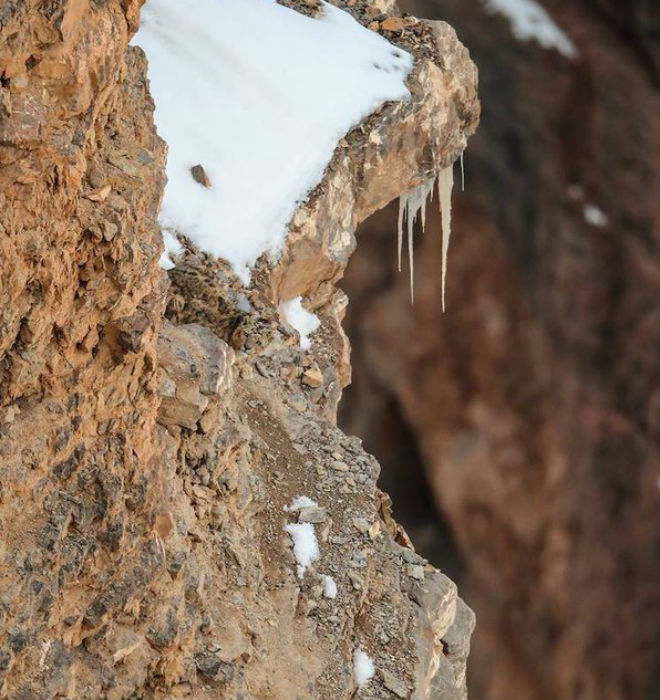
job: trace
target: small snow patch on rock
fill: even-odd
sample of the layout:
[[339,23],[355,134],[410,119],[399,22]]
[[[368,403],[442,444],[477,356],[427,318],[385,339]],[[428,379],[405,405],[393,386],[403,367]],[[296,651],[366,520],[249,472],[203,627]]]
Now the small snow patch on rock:
[[174,268],[174,263],[171,256],[176,256],[183,253],[183,247],[177,238],[168,231],[163,231],[163,240],[165,249],[159,260],[160,269],[168,270]]
[[320,327],[320,320],[316,315],[306,310],[302,305],[302,297],[298,296],[288,301],[281,302],[278,308],[281,317],[292,327],[298,332],[300,339],[300,347],[304,350],[310,349],[311,345],[311,341],[309,335]]
[[357,648],[354,652],[353,660],[355,681],[359,688],[363,688],[374,677],[375,669],[372,659],[361,649]]
[[335,580],[331,576],[327,575],[322,575],[323,591],[323,597],[330,599],[335,599],[337,595],[337,586]]
[[320,557],[319,548],[313,525],[309,523],[295,523],[293,524],[285,524],[284,529],[291,537],[293,544],[293,551],[297,564],[297,574],[300,579],[309,566]]
[[317,507],[318,503],[312,499],[306,496],[298,496],[287,506],[286,504],[284,507],[284,512],[294,512],[298,511],[303,508],[313,507]]

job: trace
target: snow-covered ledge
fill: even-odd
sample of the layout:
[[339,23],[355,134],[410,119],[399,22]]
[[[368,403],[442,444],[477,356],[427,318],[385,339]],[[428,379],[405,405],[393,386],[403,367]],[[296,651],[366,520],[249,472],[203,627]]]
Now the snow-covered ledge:
[[[355,245],[354,232],[360,221],[395,198],[428,182],[460,156],[477,124],[476,69],[448,24],[396,17],[381,23],[323,2],[319,17],[309,17],[270,0],[194,0],[192,9],[173,0],[148,0],[142,12],[141,27],[133,41],[147,52],[157,128],[169,144],[168,179],[160,220],[170,234],[186,236],[197,248],[227,261],[244,285],[259,284],[277,302],[303,296],[314,309],[325,302],[332,283],[339,278]],[[167,235],[166,246],[175,257],[180,250],[173,235]]]

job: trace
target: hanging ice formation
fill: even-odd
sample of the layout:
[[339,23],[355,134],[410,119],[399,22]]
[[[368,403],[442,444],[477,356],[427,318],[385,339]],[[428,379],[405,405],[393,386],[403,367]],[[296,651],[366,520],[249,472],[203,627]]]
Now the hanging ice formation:
[[413,224],[421,210],[421,217],[422,231],[424,231],[426,214],[426,198],[432,195],[436,177],[433,177],[405,193],[399,200],[398,230],[397,241],[398,268],[401,272],[401,265],[403,234],[403,227],[404,215],[407,222],[408,252],[410,271],[410,284],[411,304],[414,299],[413,283],[414,279],[413,236]]
[[[413,226],[417,217],[421,214],[421,225],[424,232],[426,215],[426,202],[428,197],[432,200],[436,177],[434,176],[401,196],[399,200],[399,207],[397,237],[397,250],[398,270],[401,271],[401,265],[403,238],[403,226],[405,218],[407,225],[407,242],[410,271],[410,286],[411,304],[414,300],[414,270],[413,247]],[[453,187],[453,164],[439,171],[437,178],[438,194],[441,215],[442,237],[442,309],[445,310],[445,289],[448,247],[451,230],[451,195]]]
[[453,168],[451,165],[441,170],[438,176],[438,189],[439,203],[441,210],[442,244],[442,272],[441,287],[442,307],[443,313],[445,309],[445,293],[448,249],[451,231],[451,197],[453,186]]
[[465,179],[464,158],[464,152],[461,152],[460,156],[461,178],[461,191],[465,191]]

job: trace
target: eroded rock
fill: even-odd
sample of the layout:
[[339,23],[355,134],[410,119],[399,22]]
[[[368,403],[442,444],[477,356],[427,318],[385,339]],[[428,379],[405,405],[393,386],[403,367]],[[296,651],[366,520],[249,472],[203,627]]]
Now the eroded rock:
[[[346,137],[339,146],[322,183],[295,216],[283,258],[259,263],[253,287],[246,291],[222,263],[188,250],[169,274],[170,290],[158,265],[161,243],[155,221],[163,187],[165,149],[155,134],[142,53],[125,47],[137,23],[140,2],[77,3],[72,0],[43,8],[10,6],[0,34],[10,51],[0,55],[3,90],[0,123],[0,371],[0,513],[4,529],[0,560],[0,695],[4,697],[320,697],[428,697],[436,679],[464,694],[464,651],[443,671],[443,637],[450,634],[460,603],[455,587],[433,568],[403,562],[400,542],[407,542],[376,485],[379,469],[374,459],[335,426],[337,401],[350,376],[348,343],[340,327],[347,299],[333,287],[354,245],[354,228],[359,220],[459,153],[477,122],[475,68],[448,26],[406,22],[398,37],[417,57],[410,104],[387,106]],[[307,293],[322,322],[309,354],[279,321],[279,297]],[[297,519],[314,529],[319,557],[301,574],[283,527]],[[368,652],[380,674],[357,691],[351,665],[357,646]],[[301,494],[318,503],[293,514],[283,508]],[[469,625],[461,627],[456,644],[462,651],[469,643]],[[404,566],[420,567],[424,576],[407,577]],[[335,595],[325,595],[327,576],[335,583]],[[373,17],[393,7],[382,1]]]

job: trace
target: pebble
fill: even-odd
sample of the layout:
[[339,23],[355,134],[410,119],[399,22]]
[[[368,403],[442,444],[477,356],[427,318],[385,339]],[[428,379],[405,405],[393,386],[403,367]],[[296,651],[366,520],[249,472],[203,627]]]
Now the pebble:
[[369,531],[370,527],[370,523],[366,519],[362,517],[354,517],[353,520],[353,525],[360,533],[365,534]]
[[350,468],[345,462],[337,461],[335,461],[330,464],[331,468],[335,470],[335,471],[344,472],[348,472]]
[[323,376],[321,372],[317,367],[307,369],[302,376],[302,383],[312,388],[317,388],[323,385]]
[[406,571],[407,575],[416,580],[423,581],[424,579],[424,567],[420,565],[408,564],[406,567]]
[[382,30],[386,31],[390,31],[397,32],[403,30],[404,26],[403,18],[398,17],[389,17],[382,21],[380,26]]
[[407,563],[413,565],[423,565],[427,563],[427,561],[414,551],[407,548],[403,550],[401,555],[403,560]]
[[316,524],[325,522],[327,518],[327,514],[324,508],[313,506],[304,507],[299,510],[298,517],[298,522],[302,522]]
[[362,581],[360,577],[355,574],[349,572],[348,576],[350,580],[354,590],[358,591],[362,589]]
[[102,225],[103,227],[103,237],[106,242],[112,241],[115,237],[118,231],[118,226],[110,221],[104,220]]
[[409,690],[406,684],[401,680],[385,669],[381,669],[380,673],[384,686],[398,697],[401,698],[408,698],[409,694]]
[[202,165],[198,164],[191,167],[190,171],[193,178],[197,183],[202,185],[207,188],[211,188],[211,184],[205,170]]

